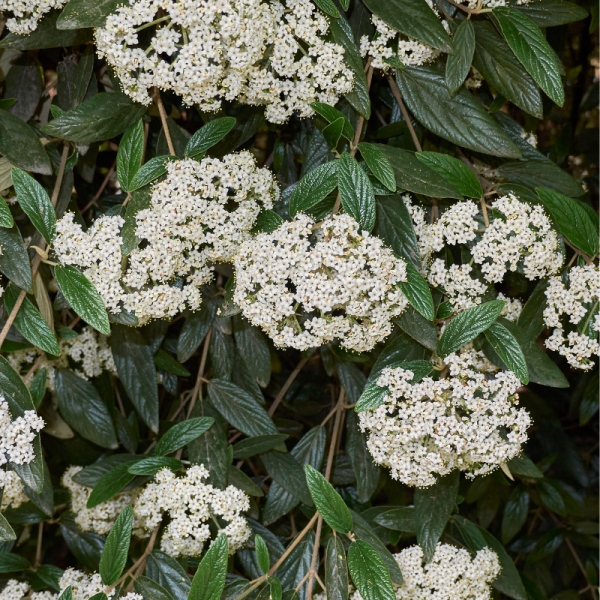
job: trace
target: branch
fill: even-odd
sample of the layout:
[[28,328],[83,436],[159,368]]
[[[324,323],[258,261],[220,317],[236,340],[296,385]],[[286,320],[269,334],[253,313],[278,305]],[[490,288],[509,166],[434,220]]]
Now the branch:
[[164,106],[161,99],[160,92],[157,87],[155,87],[153,96],[156,104],[158,108],[169,150],[169,151],[172,156],[176,156],[176,154],[170,133],[167,121],[167,117]]
[[386,76],[392,92],[405,120],[415,147],[419,153],[422,149],[411,121],[410,116],[403,102],[401,93],[397,84],[392,75],[388,73]]
[[286,393],[291,385],[302,369],[307,363],[311,359],[305,359],[303,358],[298,364],[292,372],[276,397],[274,401],[270,407],[268,411],[269,416],[273,416],[274,413],[280,403],[283,399]]

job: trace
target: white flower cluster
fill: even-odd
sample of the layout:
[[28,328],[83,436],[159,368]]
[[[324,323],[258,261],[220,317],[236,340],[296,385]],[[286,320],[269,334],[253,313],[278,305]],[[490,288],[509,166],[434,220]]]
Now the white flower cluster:
[[[498,7],[506,6],[510,3],[506,0],[481,0],[481,7],[490,9]],[[459,3],[464,4],[466,3],[468,7],[472,9],[477,9],[479,0],[457,0]],[[516,0],[515,4],[520,6],[529,4],[533,0]]]
[[361,430],[371,432],[367,444],[375,463],[390,467],[392,478],[398,479],[407,485],[425,487],[435,484],[437,475],[443,476],[458,467],[469,478],[490,472],[518,454],[527,437],[530,417],[527,411],[517,408],[518,396],[514,393],[522,384],[511,371],[499,372],[489,379],[473,367],[476,358],[471,351],[460,355],[452,354],[444,359],[449,368],[449,378],[436,380],[428,376],[418,383],[411,383],[414,373],[400,368],[386,368],[379,377],[377,386],[388,389],[384,405],[359,413]]
[[[359,233],[359,224],[347,214],[340,214],[327,218],[316,232],[316,242],[312,246],[309,238],[315,224],[313,218],[299,213],[293,221],[284,223],[274,232],[260,234],[243,245],[235,259],[236,281],[234,300],[240,306],[245,317],[253,324],[261,327],[278,346],[304,350],[340,338],[342,346],[359,352],[367,351],[391,333],[393,317],[399,315],[407,305],[406,299],[396,284],[406,280],[406,265],[384,246],[382,240],[364,231]],[[297,314],[300,307],[305,314]]]
[[515,271],[522,265],[523,273],[527,279],[532,280],[554,274],[562,267],[563,257],[560,251],[560,243],[559,238],[542,206],[538,205],[531,206],[512,195],[499,198],[492,203],[492,207],[505,217],[494,218],[484,232],[481,240],[470,250],[475,261],[479,264],[486,280],[490,282],[501,282],[508,269]]
[[[600,281],[598,267],[590,264],[583,267],[573,267],[568,273],[568,288],[559,276],[551,278],[545,293],[548,305],[544,312],[544,319],[546,326],[555,328],[545,343],[546,347],[563,355],[572,367],[587,370],[594,367],[593,355],[600,356],[600,347],[597,334],[600,330],[600,318],[598,310],[600,291]],[[569,323],[579,326],[580,330],[572,330],[565,336],[566,316]],[[587,330],[589,334],[579,332]]]
[[118,314],[123,308],[134,313],[142,324],[152,318],[172,317],[186,308],[196,310],[201,302],[200,287],[213,279],[212,263],[231,260],[242,242],[250,238],[250,232],[262,207],[270,209],[280,193],[269,169],[258,169],[250,152],[226,155],[223,159],[205,158],[200,161],[190,159],[170,162],[167,166],[167,178],[154,187],[150,207],[136,214],[136,236],[144,241],[144,247],[135,249],[128,255],[129,265],[123,272],[122,265],[120,229],[124,222],[121,217],[100,217],[85,234],[70,213],[58,222],[54,247],[59,261],[86,269],[84,273],[97,289],[108,309]]
[[458,265],[451,265],[450,268],[446,268],[445,261],[441,259],[435,259],[429,269],[428,280],[431,285],[442,288],[445,292],[456,311],[460,311],[468,309],[478,305],[482,302],[481,297],[485,292],[487,288],[485,284],[474,278],[470,274],[473,269],[472,266],[466,264]]
[[16,34],[25,35],[32,33],[37,27],[39,22],[47,12],[53,9],[62,7],[69,0],[0,0],[0,12],[6,11],[11,13],[15,16],[6,20],[6,25],[9,31]]
[[[198,104],[201,110],[217,111],[222,101],[238,99],[244,103],[266,105],[267,118],[274,123],[283,123],[297,110],[301,116],[312,116],[311,102],[321,101],[332,105],[353,87],[353,75],[343,62],[344,49],[337,44],[323,41],[329,29],[328,21],[309,0],[285,0],[285,4],[258,0],[131,0],[107,19],[106,25],[96,30],[98,53],[114,67],[126,93],[139,103],[148,104],[152,101],[148,91],[153,85],[180,95],[186,104]],[[147,48],[140,47],[139,31],[160,23]]]
[[[126,506],[134,504],[141,491],[140,489],[118,493],[110,499],[92,508],[87,508],[87,503],[92,490],[72,480],[74,476],[83,469],[79,466],[71,466],[63,474],[61,484],[68,489],[71,495],[71,507],[75,517],[75,521],[82,531],[93,532],[104,536],[109,533],[116,519]],[[138,528],[143,527],[141,523],[134,519],[134,527]]]
[[29,500],[24,491],[24,483],[15,471],[0,471],[0,488],[2,491],[2,498],[0,510],[3,511],[9,508],[17,508],[22,504]]
[[166,528],[161,541],[161,550],[173,557],[201,555],[205,543],[211,536],[208,520],[218,525],[216,517],[220,517],[228,524],[219,532],[227,535],[230,555],[243,546],[251,535],[246,519],[240,514],[250,508],[250,501],[244,492],[231,485],[224,490],[220,490],[203,481],[210,475],[203,465],[196,465],[188,469],[184,477],[178,477],[168,469],[160,470],[155,477],[155,482],[148,484],[134,505],[134,516],[145,524],[147,530],[153,529],[162,521],[164,511],[168,512],[170,521]]
[[21,582],[14,579],[10,579],[0,593],[0,600],[22,600],[27,594],[29,590],[29,584],[25,582]]
[[[384,59],[398,58],[405,66],[419,66],[431,62],[440,55],[440,51],[434,48],[410,38],[404,39],[398,31],[388,25],[378,16],[373,15],[372,22],[376,29],[376,34],[372,40],[366,35],[361,37],[360,44],[360,52],[363,57],[368,55],[372,57],[372,67],[386,71],[392,67]],[[445,29],[450,33],[446,20],[441,21]],[[433,6],[432,0],[426,0],[430,7],[437,13]]]
[[[491,596],[490,583],[499,575],[501,567],[497,554],[487,547],[477,552],[473,559],[466,549],[460,549],[450,545],[438,543],[430,563],[424,564],[422,548],[416,545],[404,549],[399,553],[393,555],[401,570],[404,579],[403,584],[395,589],[396,600],[488,600]],[[350,586],[349,591],[350,600],[363,600],[359,591]],[[327,600],[326,592],[313,595],[315,600]]]
[[0,393],[0,466],[10,462],[14,464],[27,464],[34,460],[35,456],[33,446],[33,442],[37,434],[45,425],[44,420],[33,410],[24,411],[23,415],[13,420],[9,406],[4,397]]

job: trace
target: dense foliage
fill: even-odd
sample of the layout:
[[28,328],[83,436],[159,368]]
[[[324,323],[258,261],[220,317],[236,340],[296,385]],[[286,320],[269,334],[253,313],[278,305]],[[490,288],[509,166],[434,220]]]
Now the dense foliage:
[[0,323],[0,600],[235,600],[351,600],[455,599],[572,600],[598,596],[599,221],[598,216],[598,5],[581,0],[251,0],[0,0],[0,271],[3,308]]

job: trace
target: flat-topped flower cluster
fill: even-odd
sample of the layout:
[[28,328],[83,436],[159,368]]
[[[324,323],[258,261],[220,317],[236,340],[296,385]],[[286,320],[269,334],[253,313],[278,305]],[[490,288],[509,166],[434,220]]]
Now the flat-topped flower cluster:
[[511,371],[502,371],[490,376],[476,370],[474,366],[478,358],[472,350],[459,354],[452,354],[443,359],[449,367],[449,377],[437,379],[428,376],[417,383],[412,383],[414,375],[412,371],[399,368],[385,368],[379,376],[377,386],[388,389],[383,405],[359,413],[360,428],[369,433],[367,446],[375,462],[391,468],[391,476],[407,485],[423,487],[433,485],[438,478],[458,468],[470,478],[491,472],[518,454],[527,438],[527,430],[531,421],[527,411],[519,408],[517,390],[522,384]]
[[45,14],[54,9],[60,8],[66,4],[69,0],[0,0],[0,11],[12,13],[13,17],[6,19],[6,25],[8,30],[16,34],[25,35],[32,33],[37,27],[39,22]]
[[[114,67],[126,94],[145,105],[151,102],[150,87],[174,91],[187,104],[196,104],[204,111],[217,111],[224,100],[266,106],[266,118],[275,123],[284,123],[295,111],[301,116],[312,116],[311,102],[319,101],[333,105],[353,87],[353,73],[344,63],[344,48],[325,39],[330,24],[310,0],[288,0],[284,2],[253,0],[132,0],[107,18],[105,26],[95,31],[99,55]],[[142,31],[156,23],[158,27],[150,39]]]
[[0,466],[9,463],[20,465],[31,463],[35,457],[33,442],[37,434],[45,425],[44,420],[33,410],[27,410],[14,420],[8,403],[0,392]]

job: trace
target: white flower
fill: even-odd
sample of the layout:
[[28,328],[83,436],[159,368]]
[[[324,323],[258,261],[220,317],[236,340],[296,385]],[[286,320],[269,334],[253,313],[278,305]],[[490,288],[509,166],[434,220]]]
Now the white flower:
[[17,508],[22,504],[28,501],[29,499],[24,492],[24,486],[23,482],[16,472],[12,471],[0,471],[0,488],[2,491],[2,495],[1,510],[3,511],[9,508]]
[[514,393],[522,384],[512,372],[499,372],[491,378],[473,368],[477,358],[471,350],[460,355],[452,354],[444,359],[449,368],[449,378],[435,380],[429,376],[417,383],[411,383],[414,373],[400,368],[385,368],[380,375],[376,385],[388,390],[384,403],[376,408],[358,413],[361,430],[370,432],[367,445],[375,462],[391,468],[392,478],[398,479],[407,485],[426,487],[434,484],[438,476],[443,476],[456,468],[466,472],[467,477],[488,473],[518,454],[527,437],[530,418],[526,410],[517,408],[518,396]]
[[[317,101],[335,104],[341,95],[351,91],[353,84],[352,71],[346,67],[343,60],[344,50],[340,45],[324,41],[330,25],[310,0],[285,0],[285,5],[257,0],[130,0],[129,5],[119,7],[96,32],[98,51],[115,69],[125,92],[135,100],[144,104],[152,102],[148,90],[153,86],[175,92],[187,104],[197,104],[204,111],[218,111],[223,100],[231,101],[237,99],[243,103],[265,105],[267,118],[272,122],[283,123],[296,111],[301,116],[312,116],[311,102]],[[147,49],[139,47],[138,32],[158,19],[159,25]]]
[[71,585],[72,596],[73,600],[88,600],[97,594],[105,593],[109,600],[113,598],[116,590],[112,590],[108,591],[108,587],[102,583],[102,579],[99,573],[95,573],[91,575],[87,575],[81,571],[69,567],[63,574],[59,580],[60,594]]
[[13,420],[9,406],[4,397],[0,393],[0,466],[10,462],[14,464],[29,464],[35,457],[33,443],[37,433],[44,427],[45,421],[33,410],[27,410],[20,416]]
[[7,19],[6,24],[8,30],[14,33],[24,35],[32,33],[37,27],[39,22],[46,13],[55,8],[60,8],[68,2],[68,0],[0,0],[0,11],[4,11],[12,13],[15,17]]
[[[583,267],[573,267],[566,276],[569,286],[558,276],[551,278],[545,293],[548,305],[544,312],[544,321],[547,326],[555,328],[551,335],[545,342],[546,347],[563,355],[572,367],[587,370],[594,367],[593,355],[600,356],[600,347],[597,334],[600,330],[600,320],[598,314],[598,306],[600,291],[600,281],[598,267],[590,264]],[[577,326],[577,330],[570,331],[565,337],[566,322]]]
[[14,579],[10,579],[0,593],[0,600],[21,600],[26,595],[29,590],[29,584],[25,582],[20,582]]
[[[365,232],[360,233],[358,224],[350,215],[338,214],[325,220],[316,233],[316,243],[311,246],[310,239],[314,222],[308,215],[298,214],[293,221],[284,223],[274,232],[261,234],[244,244],[235,259],[236,281],[234,300],[240,306],[245,317],[253,324],[261,327],[278,346],[307,349],[338,338],[345,348],[367,352],[391,333],[393,317],[399,315],[407,305],[406,299],[396,284],[406,280],[405,263],[395,257],[380,239]],[[304,315],[297,315],[300,308],[304,311]]]
[[200,556],[205,543],[211,536],[209,524],[217,524],[216,517],[219,517],[228,524],[219,532],[227,535],[230,555],[243,546],[251,534],[245,518],[240,514],[250,508],[249,498],[240,490],[231,485],[222,491],[202,481],[210,475],[203,465],[196,465],[188,469],[184,477],[178,477],[168,469],[163,469],[156,474],[155,481],[147,485],[134,506],[134,516],[149,530],[153,529],[162,521],[165,510],[171,519],[162,536],[161,549],[172,557],[187,556]]

